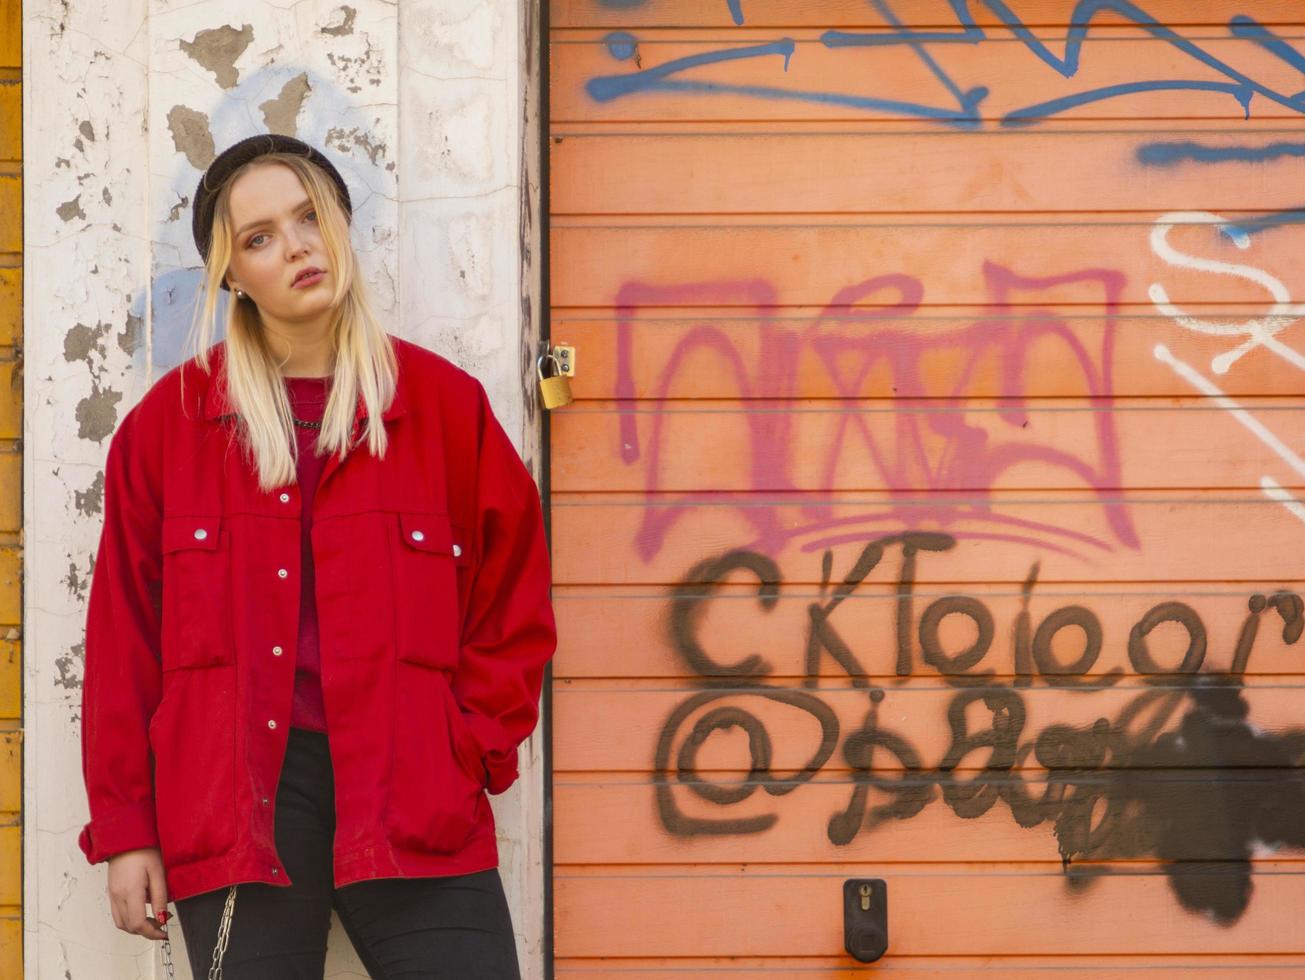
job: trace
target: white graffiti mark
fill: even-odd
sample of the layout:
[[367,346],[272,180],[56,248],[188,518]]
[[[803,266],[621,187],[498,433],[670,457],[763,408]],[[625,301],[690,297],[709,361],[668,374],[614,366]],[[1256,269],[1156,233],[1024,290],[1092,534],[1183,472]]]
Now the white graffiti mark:
[[1294,497],[1289,492],[1270,476],[1264,474],[1261,478],[1261,488],[1265,495],[1275,501],[1282,504],[1295,516],[1305,523],[1305,504]]
[[1170,301],[1167,291],[1160,283],[1152,283],[1147,290],[1151,300],[1160,311],[1188,329],[1215,336],[1242,336],[1246,338],[1240,345],[1213,358],[1210,367],[1217,374],[1225,374],[1237,360],[1258,346],[1263,346],[1305,371],[1305,356],[1278,340],[1276,335],[1305,315],[1305,304],[1292,303],[1287,286],[1268,273],[1252,266],[1189,255],[1174,248],[1168,241],[1169,230],[1180,224],[1202,224],[1221,227],[1237,247],[1244,250],[1250,246],[1250,236],[1220,215],[1202,211],[1167,212],[1158,219],[1150,237],[1150,244],[1156,255],[1172,266],[1245,278],[1264,288],[1274,299],[1273,308],[1264,316],[1238,322],[1216,322],[1187,315]]
[[[1153,351],[1155,358],[1168,365],[1181,377],[1227,411],[1239,422],[1270,448],[1301,476],[1305,478],[1305,459],[1295,452],[1253,415],[1216,385],[1189,365],[1173,355],[1166,345],[1157,343]],[[1260,482],[1262,491],[1271,499],[1283,504],[1292,514],[1305,522],[1305,505],[1291,496],[1289,492],[1269,476],[1263,475]]]

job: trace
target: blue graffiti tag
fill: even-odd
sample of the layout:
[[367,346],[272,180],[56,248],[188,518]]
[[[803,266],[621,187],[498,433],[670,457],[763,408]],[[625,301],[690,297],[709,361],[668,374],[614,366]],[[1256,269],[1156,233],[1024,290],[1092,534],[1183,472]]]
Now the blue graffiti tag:
[[[600,6],[615,9],[633,9],[644,5],[647,0],[598,0]],[[726,0],[731,17],[736,26],[741,26],[744,22],[744,16],[742,10],[741,0]]]
[[1305,206],[1277,211],[1242,221],[1217,226],[1220,233],[1232,240],[1240,236],[1249,237],[1258,233],[1278,227],[1295,224],[1305,224]]
[[1185,161],[1200,163],[1241,162],[1266,162],[1282,157],[1305,157],[1305,143],[1274,142],[1263,146],[1212,146],[1190,141],[1170,141],[1143,144],[1136,152],[1137,161],[1146,166],[1171,167]]
[[[978,44],[990,38],[971,13],[971,0],[948,0],[960,30],[916,31],[902,25],[887,0],[871,0],[891,29],[865,33],[830,30],[820,36],[824,48],[908,46],[948,93],[956,106],[933,105],[846,93],[694,81],[672,77],[691,69],[722,62],[783,53],[785,71],[796,46],[791,37],[765,44],[722,49],[676,59],[659,66],[632,73],[594,77],[586,85],[586,92],[600,103],[641,92],[692,92],[790,100],[890,112],[965,128],[981,126],[980,105],[990,92],[985,86],[962,89],[927,50],[930,45]],[[1142,92],[1159,91],[1217,92],[1231,96],[1242,108],[1244,117],[1249,117],[1251,101],[1257,95],[1295,112],[1305,112],[1305,91],[1287,95],[1258,82],[1171,29],[1129,0],[1079,0],[1073,10],[1062,56],[1056,54],[1037,38],[1003,0],[980,0],[1025,47],[1065,79],[1077,75],[1091,22],[1099,14],[1109,11],[1126,18],[1228,81],[1173,78],[1138,81],[1099,87],[1018,108],[1001,117],[1002,126],[1025,126],[1077,107]],[[1230,18],[1228,28],[1234,37],[1252,42],[1291,66],[1305,72],[1305,56],[1246,14]],[[730,9],[736,23],[743,23],[740,0],[731,0]]]

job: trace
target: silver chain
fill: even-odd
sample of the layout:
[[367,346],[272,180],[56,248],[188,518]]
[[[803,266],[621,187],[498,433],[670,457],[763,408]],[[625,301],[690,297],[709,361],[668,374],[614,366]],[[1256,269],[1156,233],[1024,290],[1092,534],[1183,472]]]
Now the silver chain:
[[230,927],[232,919],[236,894],[237,886],[233,885],[229,888],[219,929],[218,939],[214,949],[212,961],[208,975],[208,980],[223,980],[222,959],[227,948]]
[[[229,889],[221,918],[217,940],[208,974],[208,980],[223,980],[223,972],[222,961],[228,945],[230,928],[233,916],[237,885],[231,885]],[[162,946],[162,958],[169,980],[175,980],[175,975],[171,952],[170,939],[164,938]]]
[[175,980],[175,973],[171,954],[170,939],[164,938],[162,945],[162,959],[166,974],[169,980]]

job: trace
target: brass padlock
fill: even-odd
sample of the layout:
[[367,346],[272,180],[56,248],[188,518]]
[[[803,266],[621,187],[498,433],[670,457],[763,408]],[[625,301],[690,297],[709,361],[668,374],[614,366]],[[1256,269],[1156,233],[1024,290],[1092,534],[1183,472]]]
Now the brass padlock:
[[[555,354],[550,351],[540,356],[537,362],[537,372],[541,397],[545,408],[549,410],[571,404],[574,400],[570,387],[569,379],[561,373],[561,366]],[[543,372],[544,360],[552,361],[555,374],[546,378]]]

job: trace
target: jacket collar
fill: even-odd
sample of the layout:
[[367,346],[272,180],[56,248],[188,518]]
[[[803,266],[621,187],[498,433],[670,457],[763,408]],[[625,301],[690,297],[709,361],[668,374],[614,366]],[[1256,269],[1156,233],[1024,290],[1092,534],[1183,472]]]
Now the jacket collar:
[[[226,344],[222,341],[210,347],[210,372],[207,378],[203,406],[203,415],[206,420],[216,420],[226,417],[233,417],[237,414],[227,397],[224,370]],[[394,397],[383,413],[382,419],[387,421],[405,413],[408,407],[407,372],[403,370],[403,352],[399,343],[393,341],[399,366]],[[360,394],[357,401],[355,413],[355,423],[360,422],[367,417],[365,402]]]

